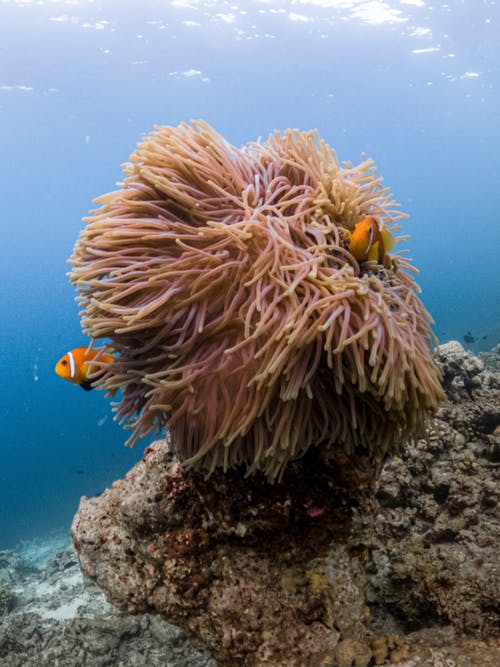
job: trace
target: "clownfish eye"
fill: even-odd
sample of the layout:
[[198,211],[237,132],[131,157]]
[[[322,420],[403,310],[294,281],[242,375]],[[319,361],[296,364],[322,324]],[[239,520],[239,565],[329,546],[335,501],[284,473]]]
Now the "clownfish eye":
[[66,359],[63,359],[61,362],[62,365],[67,365],[67,363],[68,363]]

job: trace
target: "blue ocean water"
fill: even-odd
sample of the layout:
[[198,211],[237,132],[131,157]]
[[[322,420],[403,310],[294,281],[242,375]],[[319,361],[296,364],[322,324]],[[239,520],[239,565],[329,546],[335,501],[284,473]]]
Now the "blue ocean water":
[[500,338],[498,261],[499,250],[500,173],[498,164],[500,91],[500,7],[496,1],[357,0],[229,1],[0,0],[0,177],[1,189],[0,392],[1,398],[0,549],[69,525],[81,495],[93,496],[130,468],[143,452],[142,442],[132,451],[122,446],[127,434],[113,420],[109,402],[98,392],[84,392],[55,376],[53,365],[66,350],[87,342],[81,332],[73,290],[66,277],[67,261],[93,197],[113,189],[121,177],[120,164],[127,160],[137,141],[156,124],[172,124],[203,117],[236,146],[285,127],[316,128],[342,159],[358,163],[363,152],[372,158],[410,219],[404,226],[411,236],[408,246],[418,268],[423,300],[435,319],[440,340],[461,339],[467,330],[481,340],[471,346],[474,351],[491,348]]

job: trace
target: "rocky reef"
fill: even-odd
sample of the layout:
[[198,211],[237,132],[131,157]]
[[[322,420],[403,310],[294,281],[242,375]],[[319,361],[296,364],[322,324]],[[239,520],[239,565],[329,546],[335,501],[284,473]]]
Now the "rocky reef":
[[491,350],[480,352],[478,356],[483,362],[488,369],[493,372],[500,372],[500,343],[497,343]]
[[160,440],[147,449],[141,462],[99,497],[82,500],[71,530],[83,572],[97,582],[114,606],[132,613],[155,613],[184,629],[197,647],[210,651],[220,666],[366,666],[375,664],[434,665],[500,665],[500,580],[498,566],[500,535],[498,468],[500,464],[500,378],[455,341],[439,347],[437,354],[448,399],[430,425],[427,439],[405,444],[400,455],[387,460],[380,474],[365,460],[350,468],[312,454],[290,468],[281,484],[270,485],[260,477],[243,479],[235,473],[216,473],[207,480],[197,472],[183,469]]

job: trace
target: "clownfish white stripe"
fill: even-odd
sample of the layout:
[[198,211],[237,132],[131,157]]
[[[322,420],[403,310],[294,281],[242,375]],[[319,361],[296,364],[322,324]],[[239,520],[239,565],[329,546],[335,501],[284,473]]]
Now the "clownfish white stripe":
[[370,228],[369,239],[367,244],[366,251],[368,254],[372,246],[374,238],[374,225],[372,224],[371,223]]
[[74,378],[76,373],[76,369],[74,357],[72,352],[68,352],[68,355],[70,363],[70,378]]

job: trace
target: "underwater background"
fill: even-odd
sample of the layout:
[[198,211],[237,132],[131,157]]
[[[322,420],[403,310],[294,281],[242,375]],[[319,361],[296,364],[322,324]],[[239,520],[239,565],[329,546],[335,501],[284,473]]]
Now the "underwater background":
[[1,396],[0,549],[68,527],[81,495],[94,496],[123,474],[141,457],[145,442],[131,450],[122,446],[128,435],[114,421],[109,401],[99,392],[84,392],[54,375],[54,364],[67,350],[84,343],[66,262],[94,197],[113,189],[122,176],[121,168],[138,141],[157,124],[171,125],[202,117],[233,144],[238,145],[286,128],[317,129],[342,161],[361,162],[363,152],[374,159],[380,173],[409,217],[403,229],[412,236],[406,244],[417,266],[423,301],[436,320],[435,331],[441,342],[456,338],[475,352],[492,348],[500,339],[499,295],[500,127],[500,74],[499,5],[492,0],[429,2],[425,0],[321,0],[216,2],[178,1],[0,0],[0,176],[2,203],[0,230]]

